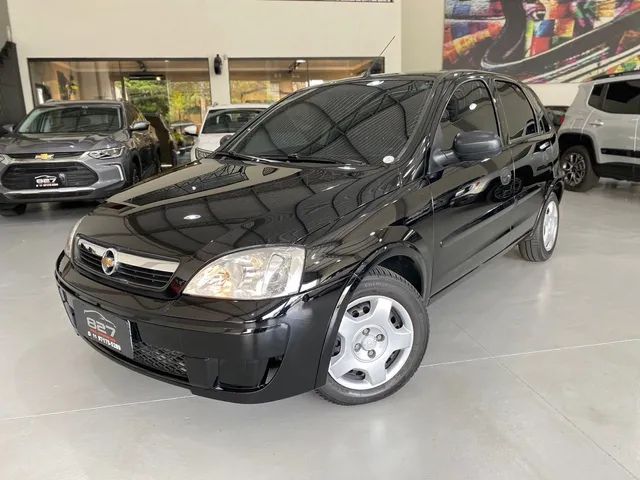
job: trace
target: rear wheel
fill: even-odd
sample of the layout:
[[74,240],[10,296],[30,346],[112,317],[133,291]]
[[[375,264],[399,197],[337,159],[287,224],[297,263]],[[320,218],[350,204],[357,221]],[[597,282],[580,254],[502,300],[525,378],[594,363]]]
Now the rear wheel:
[[5,204],[0,206],[0,215],[6,217],[23,215],[26,210],[26,204]]
[[531,237],[519,243],[519,250],[522,257],[528,261],[537,262],[542,262],[548,260],[554,252],[557,240],[559,225],[559,206],[557,196],[552,192],[544,207],[543,214]]
[[599,180],[598,176],[594,171],[590,152],[584,145],[574,145],[565,150],[561,159],[561,164],[565,174],[564,181],[567,190],[584,192],[596,186]]
[[357,289],[342,319],[329,368],[327,383],[317,391],[324,398],[337,404],[354,405],[376,401],[391,395],[407,383],[419,366],[427,347],[429,332],[429,324],[425,305],[421,296],[409,282],[395,273],[382,267],[375,267],[363,280]]

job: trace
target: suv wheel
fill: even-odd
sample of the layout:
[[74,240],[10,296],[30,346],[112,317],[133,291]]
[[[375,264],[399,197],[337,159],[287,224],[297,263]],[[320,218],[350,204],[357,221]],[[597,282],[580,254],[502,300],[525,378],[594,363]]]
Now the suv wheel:
[[566,150],[563,154],[561,160],[561,164],[565,174],[564,180],[567,190],[584,192],[592,188],[597,185],[599,178],[593,169],[592,159],[589,151],[585,146],[579,145],[574,145]]
[[6,204],[4,205],[0,205],[0,215],[6,217],[23,215],[26,210],[26,204]]
[[542,262],[548,260],[554,252],[557,240],[559,227],[559,204],[556,194],[552,193],[545,204],[543,213],[531,237],[520,242],[518,246],[521,256],[528,261],[537,262]]
[[425,305],[421,296],[409,282],[390,270],[376,266],[363,280],[357,289],[342,319],[330,365],[326,384],[316,391],[324,398],[340,405],[356,405],[376,401],[391,395],[408,382],[419,366],[427,347],[429,332],[429,323]]

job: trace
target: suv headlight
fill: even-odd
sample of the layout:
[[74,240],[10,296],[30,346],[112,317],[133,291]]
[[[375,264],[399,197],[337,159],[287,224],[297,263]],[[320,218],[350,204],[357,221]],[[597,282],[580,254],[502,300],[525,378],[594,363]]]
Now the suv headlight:
[[71,230],[67,239],[64,249],[64,253],[71,259],[73,254],[74,242],[78,228],[84,217],[77,221]]
[[303,247],[283,246],[254,248],[232,253],[210,263],[200,270],[185,287],[184,294],[202,297],[242,300],[255,300],[277,298],[298,293],[300,289],[305,257],[305,251]]
[[199,160],[213,156],[214,152],[207,150],[201,149],[196,147],[195,150],[195,160]]
[[114,147],[116,148],[111,148],[91,151],[87,152],[89,156],[95,159],[108,159],[120,157],[124,151],[124,147]]
[[9,164],[10,161],[9,157],[3,154],[0,154],[0,164]]

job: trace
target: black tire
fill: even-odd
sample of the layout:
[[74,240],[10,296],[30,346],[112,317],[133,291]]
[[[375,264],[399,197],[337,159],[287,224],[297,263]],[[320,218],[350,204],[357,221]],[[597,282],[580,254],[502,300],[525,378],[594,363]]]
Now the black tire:
[[0,205],[0,215],[5,217],[18,216],[23,215],[26,210],[26,204],[14,204]]
[[141,180],[141,174],[139,165],[137,161],[138,160],[133,160],[131,164],[130,173],[130,186],[132,186],[140,182]]
[[413,340],[407,360],[397,373],[385,383],[367,390],[351,389],[340,384],[328,373],[325,385],[316,390],[319,395],[328,401],[342,405],[358,405],[377,401],[393,394],[405,385],[412,377],[420,365],[427,347],[429,336],[429,321],[424,300],[412,285],[405,279],[394,272],[382,267],[374,267],[362,281],[354,294],[352,301],[369,296],[382,295],[398,302],[405,308],[411,319],[413,326]]
[[[520,242],[518,246],[521,255],[525,260],[533,262],[543,262],[549,259],[554,253],[557,242],[560,222],[559,203],[556,194],[552,193],[543,207],[542,213],[536,226],[530,237]],[[557,226],[552,246],[547,248],[544,241],[544,223],[545,215],[550,203],[555,203],[557,215]]]
[[582,145],[575,145],[566,149],[563,153],[561,159],[561,164],[564,170],[565,174],[564,182],[567,189],[571,191],[585,192],[591,189],[597,185],[599,181],[599,177],[594,170],[593,165],[593,158],[588,148]]

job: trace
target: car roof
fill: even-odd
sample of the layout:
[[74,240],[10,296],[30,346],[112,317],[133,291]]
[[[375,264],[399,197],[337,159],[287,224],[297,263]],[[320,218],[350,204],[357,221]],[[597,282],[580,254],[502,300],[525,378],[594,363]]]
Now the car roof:
[[243,104],[234,104],[216,105],[208,107],[208,111],[222,110],[227,109],[236,109],[240,110],[245,109],[267,109],[269,106],[269,104],[249,103]]
[[120,106],[124,105],[125,102],[118,100],[50,100],[42,104],[38,105],[38,107],[58,106],[73,105],[101,105]]

